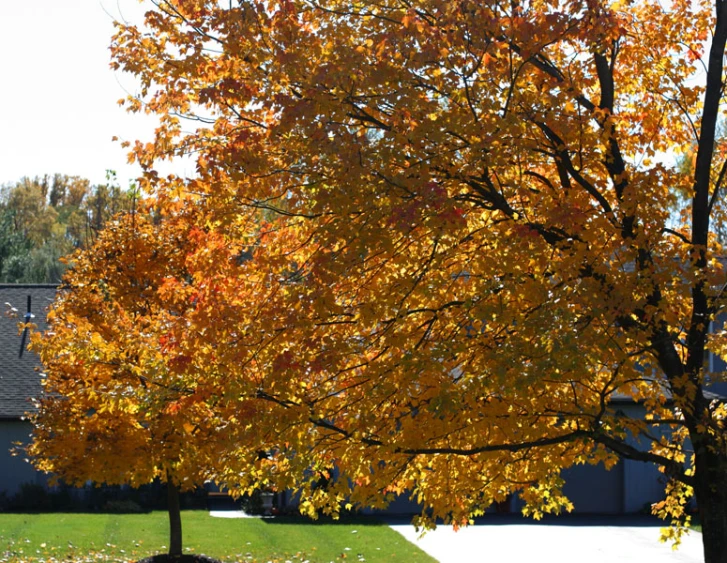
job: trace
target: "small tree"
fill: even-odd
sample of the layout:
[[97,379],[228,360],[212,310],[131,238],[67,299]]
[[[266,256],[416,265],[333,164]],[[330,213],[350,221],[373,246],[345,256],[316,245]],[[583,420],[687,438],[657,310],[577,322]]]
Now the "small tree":
[[[39,353],[44,367],[44,395],[38,402],[38,412],[32,418],[34,424],[33,439],[28,451],[35,465],[72,484],[94,483],[141,485],[158,479],[167,483],[169,494],[170,539],[169,554],[175,556],[183,554],[179,498],[180,491],[191,490],[213,477],[219,448],[224,448],[229,422],[221,411],[221,398],[210,391],[207,374],[189,369],[195,358],[166,354],[170,328],[189,306],[188,295],[164,293],[164,285],[172,278],[186,278],[185,262],[189,245],[188,227],[181,221],[152,220],[144,214],[127,214],[110,223],[92,246],[73,255],[73,267],[66,273],[57,298],[48,315],[49,331],[34,335],[32,348]],[[178,366],[184,365],[187,376],[179,376]]]

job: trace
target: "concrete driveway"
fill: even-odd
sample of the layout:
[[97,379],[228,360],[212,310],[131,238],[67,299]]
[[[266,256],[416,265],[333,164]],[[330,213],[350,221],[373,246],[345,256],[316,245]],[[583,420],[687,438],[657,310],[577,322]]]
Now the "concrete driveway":
[[562,563],[627,563],[704,563],[700,533],[692,532],[684,538],[679,549],[674,552],[669,544],[663,544],[658,541],[661,522],[648,517],[579,517],[565,516],[538,523],[518,517],[494,516],[481,519],[477,524],[454,532],[451,526],[441,526],[421,537],[406,519],[396,519],[388,521],[391,527],[442,563],[471,563],[508,561],[517,562]]

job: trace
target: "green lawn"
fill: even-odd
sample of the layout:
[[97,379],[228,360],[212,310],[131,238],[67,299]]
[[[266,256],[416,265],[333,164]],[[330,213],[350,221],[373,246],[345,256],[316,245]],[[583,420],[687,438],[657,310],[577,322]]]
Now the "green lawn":
[[[373,520],[362,519],[339,522],[311,522],[296,518],[258,519],[227,519],[213,518],[205,511],[185,511],[182,516],[185,552],[203,553],[226,562],[259,562],[324,563],[345,561],[436,563],[433,559],[386,526]],[[166,550],[168,538],[167,516],[164,511],[138,515],[89,514],[0,514],[0,561],[15,563],[25,562],[84,561],[133,561]]]

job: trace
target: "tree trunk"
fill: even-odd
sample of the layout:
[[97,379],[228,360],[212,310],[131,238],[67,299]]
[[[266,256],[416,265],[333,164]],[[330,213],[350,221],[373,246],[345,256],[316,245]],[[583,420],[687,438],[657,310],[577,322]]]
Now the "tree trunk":
[[695,494],[698,506],[698,515],[702,526],[705,563],[727,563],[727,460],[722,456],[710,452],[704,447],[697,449],[696,455]]
[[179,488],[169,476],[167,479],[168,503],[168,509],[170,529],[170,534],[169,555],[175,557],[180,557],[182,554],[182,530],[180,504],[180,499]]

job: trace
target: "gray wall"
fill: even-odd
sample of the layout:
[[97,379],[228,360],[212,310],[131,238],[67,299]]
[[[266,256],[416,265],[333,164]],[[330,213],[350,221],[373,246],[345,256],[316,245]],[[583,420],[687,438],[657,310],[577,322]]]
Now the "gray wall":
[[10,450],[15,446],[15,442],[28,443],[31,431],[30,422],[18,420],[0,420],[0,490],[9,495],[15,494],[22,483],[30,482],[45,485],[47,481],[46,474],[37,471],[26,461],[22,453],[16,456],[11,455]]
[[595,465],[579,465],[563,470],[561,474],[565,481],[563,492],[573,504],[575,513],[619,514],[624,512],[624,462],[620,461],[608,471],[602,463]]
[[[633,461],[626,461],[624,471],[624,511],[630,513],[650,510],[650,505],[664,499],[665,493],[666,480],[655,464]],[[627,405],[620,408],[628,416],[634,418],[645,418],[645,409],[640,405]],[[647,439],[630,436],[627,442],[640,450],[647,451],[650,447],[650,443]],[[652,433],[655,437],[659,437],[661,432],[658,428],[653,428]]]
[[[655,464],[626,460],[621,460],[608,472],[602,464],[576,466],[563,471],[562,475],[566,480],[564,491],[574,505],[574,511],[582,513],[636,513],[650,510],[651,504],[661,501],[665,495],[666,479]],[[645,409],[640,405],[634,403],[613,405],[626,416],[633,418],[645,418]],[[649,444],[646,439],[629,436],[626,442],[641,450],[649,450]],[[652,433],[658,436],[658,430]]]

